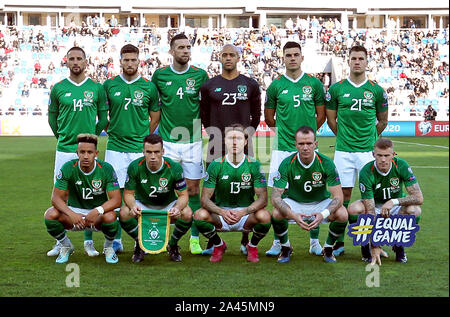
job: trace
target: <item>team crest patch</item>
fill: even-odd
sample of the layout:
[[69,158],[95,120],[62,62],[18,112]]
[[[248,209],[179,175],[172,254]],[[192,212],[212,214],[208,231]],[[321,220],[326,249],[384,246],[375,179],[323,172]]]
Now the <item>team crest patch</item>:
[[398,177],[394,177],[390,179],[390,183],[393,187],[397,187],[399,185],[399,181],[400,182]]
[[159,185],[164,188],[167,187],[168,183],[168,180],[165,178],[160,178],[159,181]]
[[328,91],[325,96],[326,101],[330,101],[331,99],[331,95]]
[[373,98],[373,96],[374,96],[372,92],[368,91],[365,91],[364,94],[365,99],[369,100]]
[[365,185],[361,183],[360,184],[360,190],[363,194],[366,190]]
[[312,87],[310,86],[304,86],[302,89],[304,94],[310,95],[312,92]]
[[97,190],[101,188],[102,184],[102,181],[98,179],[93,179],[91,185],[92,183],[93,188]]
[[320,181],[322,177],[322,174],[319,172],[314,172],[312,175],[313,179],[316,181]]
[[251,174],[249,173],[243,173],[241,176],[242,181],[247,182],[249,182],[251,179]]
[[84,97],[88,100],[92,100],[93,98],[94,93],[91,91],[84,91]]
[[192,88],[194,87],[196,82],[195,79],[191,78],[188,78],[186,81],[187,86],[188,88]]
[[246,93],[247,91],[247,86],[245,85],[238,85],[237,88],[238,92],[242,94]]
[[62,179],[62,172],[60,169],[59,171],[56,178],[59,180]]
[[142,91],[135,91],[134,93],[134,97],[139,100],[143,98],[144,94]]

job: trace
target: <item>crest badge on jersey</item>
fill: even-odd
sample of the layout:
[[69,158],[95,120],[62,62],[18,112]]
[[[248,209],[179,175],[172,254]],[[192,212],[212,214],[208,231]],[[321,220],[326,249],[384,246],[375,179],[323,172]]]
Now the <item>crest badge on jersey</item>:
[[390,179],[390,183],[393,187],[397,187],[398,186],[400,181],[398,177],[394,177]]
[[247,86],[245,85],[238,85],[237,88],[239,93],[243,94],[247,92]]
[[365,99],[370,100],[372,99],[374,95],[373,94],[371,91],[365,91],[364,94]]
[[309,95],[312,93],[312,87],[310,86],[304,86],[302,89],[304,94]]
[[192,88],[190,89],[194,88],[196,82],[195,79],[191,78],[188,78],[186,81],[187,88]]
[[89,101],[91,101],[93,98],[94,93],[91,91],[84,91],[84,97]]
[[251,178],[251,174],[249,173],[242,173],[241,176],[242,181],[246,182],[250,182]]
[[141,100],[143,98],[144,94],[143,92],[138,90],[139,91],[135,91],[134,93],[134,97],[138,100]]
[[93,179],[91,183],[94,189],[96,190],[100,189],[102,185],[102,181],[98,179]]
[[159,181],[159,185],[164,188],[167,187],[168,183],[168,180],[165,178],[160,178]]
[[322,177],[322,173],[318,172],[314,172],[313,174],[312,172],[312,176],[315,181],[320,181]]

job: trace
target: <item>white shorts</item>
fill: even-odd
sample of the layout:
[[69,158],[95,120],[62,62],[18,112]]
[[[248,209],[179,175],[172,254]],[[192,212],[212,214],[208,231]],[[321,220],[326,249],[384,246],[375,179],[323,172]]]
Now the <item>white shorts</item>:
[[[250,215],[244,215],[237,224],[230,225],[226,223],[222,216],[219,216],[222,226],[222,228],[218,229],[217,230],[217,231],[222,232],[240,232],[244,231],[244,226],[249,216]],[[220,207],[227,210],[241,210],[242,208],[243,207],[234,208]]]
[[[68,206],[73,212],[84,215],[84,216],[88,215],[88,213],[93,209],[85,209],[69,206]],[[76,229],[75,227],[69,230],[72,231],[86,231],[84,230],[99,232],[102,230],[98,230],[95,226],[90,226],[92,227],[87,227],[83,229]]]
[[[332,199],[329,198],[322,201],[309,203],[300,203],[292,199],[288,198],[284,198],[283,201],[289,205],[293,213],[300,213],[308,215],[312,215],[312,214],[321,212],[328,207]],[[329,219],[329,215],[327,218],[323,219],[322,223],[326,223],[329,222],[328,217]],[[310,220],[314,220],[312,219],[307,219]]]
[[164,155],[170,158],[175,161],[180,163],[183,169],[184,177],[188,179],[201,179],[205,176],[203,163],[202,156],[202,141],[191,143],[175,143],[164,141]]
[[135,153],[120,152],[109,150],[105,150],[105,161],[112,165],[116,173],[118,180],[120,188],[124,188],[127,174],[127,170],[130,163],[135,160],[143,156],[143,152]]
[[[394,206],[390,211],[390,215],[399,215],[401,210],[402,206]],[[375,207],[375,211],[377,215],[381,213],[381,208],[383,204],[376,204]]]
[[170,203],[169,205],[165,206],[157,206],[149,205],[145,204],[138,200],[136,200],[136,204],[142,209],[140,210],[164,210],[168,211],[176,204],[176,200]]
[[286,158],[292,154],[296,153],[296,151],[285,151],[273,150],[271,156],[270,166],[269,171],[268,185],[269,187],[273,187],[274,182],[274,178],[278,175],[278,169],[282,161]]
[[56,151],[55,157],[54,174],[54,183],[56,182],[56,178],[60,170],[65,163],[73,159],[78,159],[78,157],[77,153],[72,153]]
[[363,167],[369,162],[374,160],[372,152],[349,152],[335,151],[334,159],[334,163],[337,169],[340,178],[341,186],[344,188],[353,188],[355,184],[357,176]]

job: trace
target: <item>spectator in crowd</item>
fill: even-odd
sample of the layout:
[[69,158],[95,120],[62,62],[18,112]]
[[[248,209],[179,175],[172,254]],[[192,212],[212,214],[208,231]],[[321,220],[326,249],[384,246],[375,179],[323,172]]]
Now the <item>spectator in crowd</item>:
[[436,119],[437,114],[436,110],[431,106],[433,105],[428,105],[428,106],[425,111],[424,114],[425,121],[432,121]]

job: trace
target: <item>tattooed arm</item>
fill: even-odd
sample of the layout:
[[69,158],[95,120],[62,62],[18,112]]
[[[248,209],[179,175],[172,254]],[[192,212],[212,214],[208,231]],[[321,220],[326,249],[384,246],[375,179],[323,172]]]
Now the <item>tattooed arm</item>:
[[285,189],[276,187],[273,187],[271,196],[271,200],[273,207],[277,209],[279,212],[284,218],[294,220],[302,229],[310,231],[309,225],[305,222],[304,222],[302,218],[303,214],[299,213],[294,213],[286,202],[284,202],[282,198],[282,194],[284,193]]
[[365,208],[364,208],[365,210],[363,214],[367,214],[376,215],[375,208],[375,201],[372,197],[371,199],[362,199],[362,202]]
[[381,209],[381,215],[384,217],[389,217],[390,211],[393,207],[397,205],[401,206],[422,205],[423,203],[423,196],[418,183],[413,184],[413,185],[406,187],[406,189],[409,195],[405,197],[396,199],[391,199],[384,203]]

